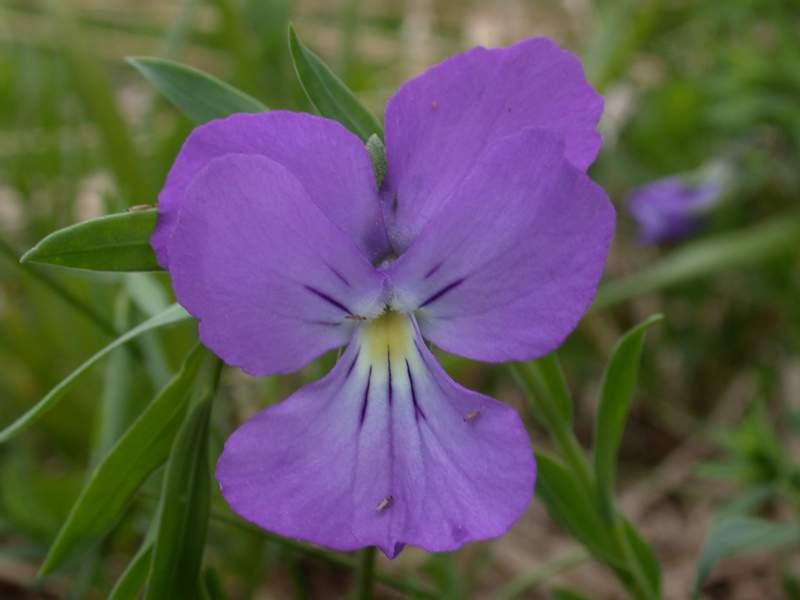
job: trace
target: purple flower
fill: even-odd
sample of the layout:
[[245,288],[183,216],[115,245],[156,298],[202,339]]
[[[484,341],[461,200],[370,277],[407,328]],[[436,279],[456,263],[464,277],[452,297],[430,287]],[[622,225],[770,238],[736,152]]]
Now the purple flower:
[[642,244],[656,244],[681,239],[695,231],[702,225],[703,217],[709,209],[716,205],[722,194],[722,184],[712,179],[696,182],[692,182],[679,176],[674,176],[654,181],[637,189],[630,195],[628,202],[629,211],[639,226],[638,238]]
[[191,134],[175,162],[159,200],[160,217],[152,242],[161,264],[169,270],[178,300],[200,321],[200,339],[227,362],[257,376],[294,371],[328,350],[347,346],[330,374],[250,419],[229,438],[216,470],[223,494],[236,513],[266,529],[344,551],[374,544],[393,558],[407,542],[432,551],[453,550],[468,541],[499,536],[519,517],[531,499],[536,469],[526,429],[512,408],[458,385],[442,370],[423,339],[451,352],[483,361],[529,360],[554,350],[575,326],[595,294],[613,232],[615,214],[604,192],[584,174],[601,145],[595,129],[603,101],[585,81],[578,59],[546,39],[531,39],[506,49],[477,48],[446,61],[400,87],[386,110],[387,176],[379,192],[362,142],[334,121],[285,111],[236,115],[201,126]]

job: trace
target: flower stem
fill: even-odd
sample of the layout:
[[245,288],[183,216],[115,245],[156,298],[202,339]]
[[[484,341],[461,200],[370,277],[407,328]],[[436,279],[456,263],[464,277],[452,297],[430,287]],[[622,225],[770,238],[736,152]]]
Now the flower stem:
[[357,573],[357,585],[356,596],[357,600],[372,600],[375,575],[375,560],[376,550],[373,545],[362,550],[360,554],[359,565]]

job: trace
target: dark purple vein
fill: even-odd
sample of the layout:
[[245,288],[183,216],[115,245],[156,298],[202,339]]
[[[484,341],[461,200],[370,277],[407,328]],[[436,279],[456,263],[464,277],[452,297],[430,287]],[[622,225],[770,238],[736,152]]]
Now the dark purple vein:
[[313,287],[308,285],[304,285],[303,287],[313,294],[329,304],[343,311],[348,314],[351,314],[351,312],[345,305],[333,298],[327,294]]
[[425,413],[419,405],[416,394],[413,377],[411,371],[409,362],[406,359],[405,364],[406,362],[407,371],[410,387],[415,413],[415,420],[419,421],[418,420],[421,415],[423,420],[427,420]]
[[362,406],[360,414],[359,423],[359,427],[363,426],[364,421],[366,416],[370,387],[371,381],[372,367],[370,367],[368,374],[367,382],[364,393],[363,398]]
[[434,302],[439,299],[443,296],[459,286],[465,281],[465,278],[461,278],[452,282],[435,293],[429,297],[423,302],[420,304],[420,308],[424,307]]

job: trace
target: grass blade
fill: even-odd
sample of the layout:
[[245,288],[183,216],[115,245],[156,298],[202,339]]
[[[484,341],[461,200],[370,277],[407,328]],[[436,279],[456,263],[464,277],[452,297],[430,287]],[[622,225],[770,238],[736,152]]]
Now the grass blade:
[[188,356],[180,371],[166,387],[162,390],[104,458],[81,493],[51,548],[41,568],[41,575],[51,572],[78,551],[87,547],[107,534],[123,514],[133,495],[149,474],[165,461],[182,422],[187,404],[192,394],[199,370],[214,358],[199,344]]
[[92,356],[49,392],[46,396],[14,422],[0,431],[0,444],[4,443],[32,425],[47,412],[52,409],[82,375],[110,352],[144,333],[191,317],[181,306],[175,304],[165,311],[145,321],[124,334]]
[[787,214],[740,231],[722,234],[687,244],[651,265],[646,270],[623,279],[606,283],[600,286],[591,310],[600,310],[637,296],[661,290],[721,271],[756,263],[796,248],[800,246],[800,214]]

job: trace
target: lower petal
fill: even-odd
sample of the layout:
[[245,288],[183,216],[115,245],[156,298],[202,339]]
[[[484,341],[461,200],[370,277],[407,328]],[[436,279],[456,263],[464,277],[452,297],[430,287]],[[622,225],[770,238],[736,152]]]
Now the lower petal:
[[469,541],[501,536],[521,514],[531,499],[535,477],[535,465],[526,430],[513,408],[462,387],[450,379],[425,346],[413,321],[397,313],[388,313],[361,329],[341,359],[325,378],[298,391],[286,401],[258,413],[235,432],[227,442],[216,468],[223,495],[238,514],[270,531],[345,551],[374,544],[392,558],[408,543],[433,551],[450,551]]

